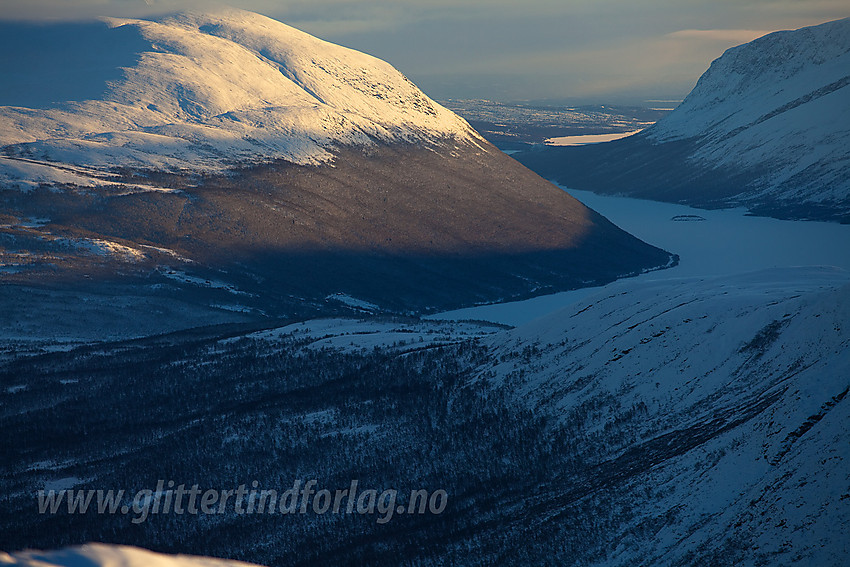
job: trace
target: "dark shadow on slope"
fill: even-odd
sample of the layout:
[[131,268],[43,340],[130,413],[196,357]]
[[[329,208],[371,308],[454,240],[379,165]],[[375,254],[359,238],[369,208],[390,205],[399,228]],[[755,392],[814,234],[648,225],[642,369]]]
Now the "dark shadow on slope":
[[[830,201],[804,203],[773,199],[760,201],[748,199],[746,194],[757,189],[762,179],[769,177],[770,165],[743,169],[709,167],[689,158],[699,149],[700,139],[679,140],[656,144],[639,134],[630,137],[605,143],[566,147],[538,146],[512,155],[516,160],[543,177],[573,189],[590,191],[600,194],[617,195],[682,204],[708,209],[747,207],[752,214],[790,220],[817,220],[850,223],[850,215],[846,202]],[[784,186],[804,185],[808,182],[801,173],[800,179],[788,179]]]
[[[426,312],[527,297],[610,282],[617,278],[672,265],[671,254],[640,241],[492,147],[467,147],[440,152],[414,147],[377,147],[366,150],[340,150],[332,166],[312,167],[275,163],[209,177],[154,173],[126,174],[128,184],[141,177],[147,183],[174,188],[177,192],[101,192],[39,190],[29,194],[6,191],[8,211],[19,217],[45,216],[51,220],[28,235],[31,251],[47,246],[41,236],[109,241],[145,252],[148,259],[118,262],[112,271],[137,278],[134,284],[176,291],[181,301],[203,296],[211,302],[242,305],[274,316],[308,316],[341,309],[326,297],[340,292],[397,312]],[[57,258],[56,246],[45,251],[55,268],[49,278],[69,288],[80,284],[81,267],[95,282],[113,279],[104,257],[71,253],[67,262]],[[27,285],[33,277],[27,273],[8,276],[9,281]],[[20,247],[24,237],[19,229],[11,242]],[[192,276],[188,284],[181,271]]]
[[565,147],[538,146],[531,150],[515,154],[515,159],[542,176],[574,189],[593,191],[602,194],[616,194],[639,198],[702,206],[708,208],[721,207],[741,191],[748,178],[739,172],[710,170],[693,163],[687,159],[697,148],[697,140],[684,140],[655,145],[640,134],[605,143]]
[[[82,101],[102,98],[110,82],[123,78],[122,67],[132,67],[138,61],[140,52],[151,50],[150,42],[141,37],[136,27],[128,25],[111,28],[104,22],[84,22],[78,23],[44,24],[0,23],[0,106],[17,106],[38,109],[52,108],[69,101]],[[43,77],[51,77],[48,82]]]
[[596,242],[592,247],[568,250],[548,250],[513,253],[438,255],[369,254],[344,251],[313,253],[258,252],[240,265],[245,275],[252,274],[262,278],[262,283],[252,285],[248,278],[239,278],[248,289],[263,289],[265,297],[276,296],[283,305],[289,295],[316,301],[336,293],[343,293],[394,311],[427,312],[464,307],[481,303],[523,299],[545,294],[608,283],[618,278],[639,274],[650,263],[663,267],[672,260],[668,253],[655,249],[655,254],[648,254],[642,241],[623,239]]

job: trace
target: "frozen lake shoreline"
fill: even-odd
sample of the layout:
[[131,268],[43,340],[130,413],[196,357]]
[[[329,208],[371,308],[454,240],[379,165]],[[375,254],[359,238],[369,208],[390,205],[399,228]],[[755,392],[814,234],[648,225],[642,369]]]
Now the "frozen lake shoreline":
[[[628,232],[649,243],[680,255],[680,264],[674,268],[642,275],[634,278],[649,281],[672,278],[721,276],[767,269],[800,266],[834,266],[850,271],[850,226],[834,223],[780,220],[763,217],[747,216],[745,209],[704,210],[681,205],[629,198],[598,195],[591,192],[564,189],[584,204],[600,213]],[[542,296],[522,301],[486,305],[431,315],[426,318],[454,320],[476,319],[512,325],[520,325],[575,302],[600,289],[595,287]]]

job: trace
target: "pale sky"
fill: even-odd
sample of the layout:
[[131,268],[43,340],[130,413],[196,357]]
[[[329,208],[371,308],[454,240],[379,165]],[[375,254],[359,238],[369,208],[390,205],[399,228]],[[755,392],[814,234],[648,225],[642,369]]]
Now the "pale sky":
[[[486,98],[501,101],[555,99],[605,103],[634,102],[650,99],[680,99],[687,93],[707,66],[727,48],[742,43],[771,31],[796,28],[850,16],[848,0],[317,0],[230,0],[227,4],[265,14],[321,38],[366,52],[389,61],[434,98]],[[99,16],[147,16],[188,9],[214,8],[213,2],[194,0],[0,0],[0,19],[83,19]]]

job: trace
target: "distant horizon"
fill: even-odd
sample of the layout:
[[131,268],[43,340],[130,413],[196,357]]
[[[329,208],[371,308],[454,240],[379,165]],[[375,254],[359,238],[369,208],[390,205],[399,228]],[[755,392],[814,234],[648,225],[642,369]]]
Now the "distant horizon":
[[446,0],[369,0],[354,3],[347,0],[306,1],[234,0],[225,3],[194,0],[8,0],[0,10],[0,19],[52,22],[100,17],[154,17],[186,10],[214,10],[227,5],[260,13],[326,40],[373,55],[394,65],[432,98],[439,100],[484,99],[502,103],[643,105],[654,100],[682,101],[708,66],[727,49],[774,31],[800,28],[850,16],[846,3],[833,0],[791,1],[748,0],[729,5],[705,1],[683,5],[672,0],[646,0],[639,5],[623,0],[606,0],[590,4],[573,0],[532,0],[520,6],[506,0],[469,0],[457,6]]
[[661,105],[658,109],[671,110],[683,101],[685,97],[667,100],[651,99],[624,94],[622,95],[610,95],[604,98],[584,97],[561,97],[530,99],[518,98],[498,99],[487,97],[432,97],[438,102],[444,103],[455,101],[472,101],[491,102],[503,105],[512,106],[549,107],[555,108],[574,107],[642,107],[649,108]]

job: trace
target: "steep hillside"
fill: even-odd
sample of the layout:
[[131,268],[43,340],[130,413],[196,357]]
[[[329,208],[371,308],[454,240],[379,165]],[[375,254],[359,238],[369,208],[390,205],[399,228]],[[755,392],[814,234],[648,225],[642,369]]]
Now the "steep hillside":
[[674,112],[639,134],[614,142],[574,148],[545,148],[515,156],[520,161],[546,177],[578,189],[712,207],[744,206],[759,214],[800,219],[850,220],[850,115],[846,112],[850,99],[850,18],[794,31],[777,32],[731,49],[714,61],[685,100]]
[[[488,370],[487,379],[515,391],[533,411],[551,416],[575,437],[576,461],[596,467],[595,491],[622,491],[608,503],[622,514],[607,530],[596,552],[599,565],[663,564],[668,565],[717,564],[841,564],[847,551],[850,473],[850,441],[845,425],[850,416],[850,328],[850,282],[847,272],[831,269],[804,268],[760,272],[722,279],[659,281],[653,284],[620,284],[543,319],[490,339],[501,361]],[[567,474],[552,481],[551,493],[541,503],[541,516],[563,514],[562,498],[579,493],[585,480]],[[540,519],[541,527],[558,534],[558,522]]]
[[630,236],[495,149],[458,117],[435,103],[385,61],[319,40],[259,14],[229,10],[211,14],[182,14],[155,21],[125,20],[46,26],[3,24],[0,101],[0,240],[3,281],[24,286],[37,284],[103,293],[114,286],[135,286],[127,295],[167,293],[182,301],[207,294],[201,304],[226,305],[238,312],[297,316],[340,307],[326,298],[340,292],[395,311],[420,311],[579,287],[670,265],[675,258]]

